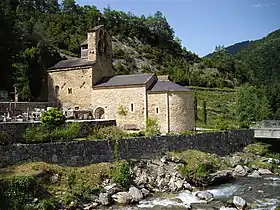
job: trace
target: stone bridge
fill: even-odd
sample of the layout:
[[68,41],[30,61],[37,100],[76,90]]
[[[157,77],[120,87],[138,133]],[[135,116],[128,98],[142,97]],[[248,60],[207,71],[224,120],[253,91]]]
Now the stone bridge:
[[257,138],[275,139],[280,139],[280,120],[264,120],[251,127],[254,131],[254,137]]

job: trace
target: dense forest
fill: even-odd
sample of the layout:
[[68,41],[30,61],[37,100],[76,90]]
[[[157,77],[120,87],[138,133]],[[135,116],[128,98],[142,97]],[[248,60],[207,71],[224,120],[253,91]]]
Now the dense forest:
[[60,60],[65,59],[65,55],[79,57],[80,49],[80,43],[84,41],[88,30],[97,25],[103,24],[111,35],[113,39],[114,66],[118,74],[127,74],[143,72],[153,72],[157,74],[169,74],[173,81],[183,85],[209,87],[228,87],[233,88],[248,83],[262,88],[268,96],[272,110],[274,114],[280,106],[280,56],[280,30],[276,31],[261,40],[245,43],[247,47],[243,47],[233,53],[222,47],[217,47],[216,51],[210,56],[202,58],[191,52],[181,45],[180,39],[174,35],[174,31],[163,14],[159,10],[150,16],[136,16],[129,12],[116,11],[108,7],[101,10],[92,5],[80,6],[73,0],[63,0],[60,5],[57,0],[31,0],[27,1],[13,0],[0,0],[0,60],[1,64],[0,73],[0,88],[12,92],[14,84],[19,87],[20,99],[28,101],[35,100],[45,100],[41,93],[46,82],[46,70]]

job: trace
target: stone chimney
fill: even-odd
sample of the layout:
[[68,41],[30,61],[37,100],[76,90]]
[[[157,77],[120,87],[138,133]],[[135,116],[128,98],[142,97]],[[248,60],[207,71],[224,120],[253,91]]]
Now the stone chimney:
[[169,81],[169,75],[161,75],[157,76],[158,80],[161,81]]

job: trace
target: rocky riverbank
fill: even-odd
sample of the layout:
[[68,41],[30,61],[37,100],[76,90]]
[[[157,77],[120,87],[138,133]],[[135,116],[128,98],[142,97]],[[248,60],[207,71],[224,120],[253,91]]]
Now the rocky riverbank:
[[[277,154],[272,155],[268,153],[268,146],[261,144],[254,144],[247,147],[241,152],[224,157],[193,150],[164,154],[159,159],[137,161],[133,160],[122,162],[117,164],[111,163],[97,164],[86,167],[78,168],[67,168],[44,164],[32,164],[1,169],[0,174],[4,174],[10,180],[14,180],[7,175],[12,172],[19,174],[29,172],[28,183],[24,177],[24,183],[26,191],[27,197],[24,201],[32,209],[83,209],[87,210],[97,208],[102,209],[104,208],[121,209],[128,205],[130,209],[148,208],[149,209],[163,202],[163,206],[180,207],[188,209],[207,209],[211,208],[230,209],[251,209],[256,204],[249,198],[244,198],[242,193],[235,195],[229,191],[234,188],[232,183],[237,180],[244,179],[248,182],[263,182],[260,180],[267,180],[267,177],[278,179],[280,164]],[[227,199],[223,200],[217,199],[217,193],[215,189],[211,190],[212,186],[222,186],[229,183],[233,186],[226,189]],[[24,194],[20,191],[15,196],[9,197],[11,194],[2,193],[8,202],[15,198],[22,202],[19,197]],[[5,181],[3,185],[7,190],[11,190],[7,184],[12,182]],[[33,189],[31,194],[28,195],[29,181]],[[252,185],[242,184],[247,186],[246,191],[252,190]],[[169,194],[172,198],[162,198]],[[21,185],[16,190],[22,190]],[[40,191],[37,195],[32,193]],[[17,179],[15,183],[19,183]]]

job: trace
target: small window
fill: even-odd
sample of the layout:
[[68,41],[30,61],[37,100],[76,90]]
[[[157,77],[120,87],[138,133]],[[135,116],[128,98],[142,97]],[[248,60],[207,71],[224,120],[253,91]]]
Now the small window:
[[158,114],[159,113],[159,109],[158,106],[155,110],[155,113]]
[[73,109],[77,110],[81,109],[77,106]]
[[57,84],[55,87],[55,94],[58,95],[59,91],[59,86]]
[[71,95],[72,93],[72,88],[68,88],[68,94]]
[[82,50],[84,50],[88,49],[88,45],[83,45],[82,48]]
[[134,104],[132,102],[130,105],[130,111],[133,112],[134,112]]

